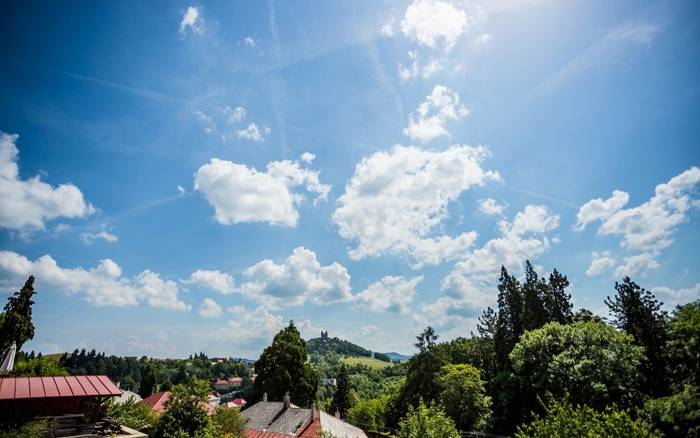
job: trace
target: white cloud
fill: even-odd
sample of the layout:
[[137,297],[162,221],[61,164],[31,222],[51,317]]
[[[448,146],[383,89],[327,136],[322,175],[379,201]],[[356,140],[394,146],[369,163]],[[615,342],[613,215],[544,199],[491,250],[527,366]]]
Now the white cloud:
[[223,294],[229,294],[236,291],[234,280],[231,275],[217,270],[204,270],[198,269],[190,275],[188,279],[180,281],[186,284],[192,284],[222,293]]
[[139,286],[139,291],[145,298],[150,306],[154,307],[174,310],[187,311],[191,309],[191,305],[186,304],[178,299],[178,289],[177,285],[174,281],[161,279],[159,274],[151,271],[147,269],[136,277],[136,281]]
[[607,271],[613,267],[616,263],[614,259],[609,251],[599,253],[597,252],[593,252],[591,257],[592,257],[591,263],[586,272],[586,276],[592,276],[601,274]]
[[243,38],[243,44],[249,47],[254,48],[256,45],[256,40],[251,36],[247,36]]
[[239,106],[235,108],[231,108],[227,106],[222,109],[223,114],[227,117],[227,123],[230,124],[240,123],[245,117],[247,113],[246,108]]
[[610,36],[611,39],[616,39],[644,44],[650,44],[656,36],[656,34],[662,29],[658,25],[650,23],[631,23],[615,29]]
[[132,280],[122,276],[121,268],[111,259],[102,259],[96,267],[87,270],[80,267],[71,269],[60,267],[50,255],[44,255],[33,262],[20,254],[9,251],[0,251],[0,288],[8,290],[16,289],[30,274],[36,275],[38,288],[56,288],[72,294],[82,294],[89,303],[100,306],[120,306],[135,305],[144,300],[152,307],[189,311],[190,307],[177,298],[178,289],[173,281],[163,281],[156,273],[146,270]]
[[678,290],[663,286],[659,287],[655,287],[650,290],[656,296],[664,301],[664,303],[673,307],[691,302],[700,299],[700,283],[696,283],[695,285],[688,288],[683,288]]
[[0,228],[19,230],[45,229],[45,222],[59,217],[72,218],[79,218],[84,217],[95,212],[95,208],[84,200],[83,194],[74,184],[64,184],[54,187],[42,181],[39,174],[27,180],[22,180],[19,175],[18,158],[19,151],[16,146],[18,135],[5,133],[0,130]]
[[454,269],[443,281],[443,290],[465,293],[463,291],[478,289],[474,281],[481,281],[492,284],[497,278],[501,265],[512,271],[518,271],[526,260],[531,260],[545,252],[550,246],[552,241],[545,235],[559,226],[559,216],[549,212],[546,207],[537,205],[527,205],[523,211],[517,213],[512,223],[504,219],[499,222],[500,237],[489,240],[483,247],[471,251],[461,260],[456,264]]
[[317,259],[316,254],[312,251],[302,247],[297,247],[283,263],[278,264],[268,259],[263,260],[245,270],[243,274],[246,281],[241,285],[241,292],[244,296],[270,306],[283,307],[302,304],[306,301],[321,305],[350,300],[352,296],[350,284],[350,276],[346,268],[335,262],[327,266],[322,266]]
[[609,218],[624,207],[629,202],[629,196],[626,192],[615,190],[610,198],[606,200],[599,198],[594,199],[581,206],[577,214],[577,222],[575,226],[575,230],[583,230],[588,223],[599,220],[603,221]]
[[415,295],[415,288],[423,279],[422,275],[411,279],[405,279],[401,276],[385,276],[379,281],[372,283],[363,291],[356,295],[355,301],[362,306],[375,313],[384,312],[407,314],[410,309],[410,305]]
[[204,317],[209,318],[217,318],[221,316],[223,312],[221,306],[213,300],[209,298],[205,298],[202,303],[199,310],[199,314]]
[[428,64],[422,65],[417,50],[411,50],[407,53],[411,60],[411,64],[407,66],[399,63],[399,76],[401,80],[408,80],[420,75],[422,77],[426,79],[444,68],[443,61],[436,59],[432,59]]
[[182,196],[183,195],[187,192],[186,191],[181,185],[177,185],[177,189],[178,195]]
[[412,4],[407,8],[404,18],[401,23],[401,30],[406,37],[422,45],[434,48],[442,47],[446,50],[451,49],[462,34],[466,31],[468,22],[465,12],[456,8],[449,2],[438,0],[414,0]]
[[236,306],[226,310],[235,314],[235,318],[229,321],[223,328],[212,333],[217,342],[226,341],[239,345],[243,344],[248,345],[253,345],[257,348],[260,342],[268,343],[274,334],[284,327],[284,321],[282,317],[271,313],[268,309],[261,305],[253,310],[249,310],[242,306]]
[[638,275],[644,276],[650,271],[656,269],[661,265],[654,259],[654,254],[648,253],[642,253],[637,255],[623,258],[625,263],[617,267],[614,274],[618,277],[628,276],[632,277]]
[[300,160],[310,165],[315,158],[315,154],[309,153],[310,152],[305,152],[301,155]]
[[266,127],[261,129],[254,123],[250,123],[247,128],[241,129],[237,131],[238,138],[244,139],[256,142],[262,142],[265,136],[271,132],[270,128]]
[[460,102],[460,97],[453,91],[446,87],[441,85],[437,85],[423,103],[420,104],[416,111],[409,116],[409,125],[403,132],[413,140],[424,142],[430,141],[436,137],[450,135],[445,128],[445,124],[451,120],[458,120],[467,115],[468,111],[464,105]]
[[382,36],[388,37],[392,37],[394,34],[394,20],[392,17],[392,19],[384,24],[381,28],[380,32]]
[[179,28],[179,32],[184,35],[189,28],[193,33],[201,34],[204,30],[204,24],[198,7],[189,6],[184,13],[181,19]]
[[293,189],[303,186],[307,192],[318,194],[316,201],[326,199],[331,187],[319,182],[319,172],[300,167],[299,162],[286,160],[269,162],[265,172],[226,160],[212,159],[209,163],[200,167],[194,175],[195,189],[201,192],[215,209],[215,219],[222,224],[233,224],[243,222],[266,222],[272,225],[279,225],[292,227],[296,226],[299,216],[296,207],[304,199],[303,195]]
[[479,200],[479,210],[483,213],[487,215],[502,215],[505,209],[505,205],[498,203],[496,200],[490,198]]
[[80,235],[80,238],[83,243],[87,245],[92,245],[96,240],[100,239],[106,242],[113,243],[118,241],[118,237],[115,235],[104,230],[97,233],[91,233],[87,232]]
[[345,239],[357,241],[357,247],[349,251],[350,257],[355,260],[385,254],[403,255],[412,259],[416,268],[424,264],[434,264],[459,257],[476,240],[476,232],[467,232],[455,237],[444,235],[436,235],[435,231],[448,216],[447,204],[458,199],[461,193],[471,188],[500,178],[498,172],[481,169],[481,163],[488,154],[486,148],[455,145],[444,151],[430,151],[415,147],[405,147],[397,145],[389,151],[380,151],[364,159],[356,166],[354,174],[345,188],[345,192],[338,200],[339,206],[333,214],[333,220],[339,227],[339,234]]
[[[591,201],[583,206],[579,212],[579,223],[581,227],[593,220],[603,220],[598,232],[604,235],[622,235],[621,247],[643,251],[657,251],[669,246],[672,242],[677,226],[687,220],[688,211],[695,205],[696,200],[691,197],[700,181],[700,168],[692,167],[672,178],[668,182],[657,185],[655,191],[655,195],[638,207],[622,209],[628,198],[627,194],[616,190],[611,198],[604,202],[599,199]],[[581,217],[585,208],[589,208],[588,213]]]

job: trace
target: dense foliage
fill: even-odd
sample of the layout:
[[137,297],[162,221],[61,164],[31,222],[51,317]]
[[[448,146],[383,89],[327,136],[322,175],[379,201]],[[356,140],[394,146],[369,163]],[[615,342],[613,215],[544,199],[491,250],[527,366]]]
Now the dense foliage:
[[449,364],[442,367],[436,378],[437,384],[440,389],[438,399],[448,415],[453,419],[457,427],[461,430],[481,430],[485,429],[490,418],[491,408],[491,400],[485,393],[485,384],[481,379],[479,369],[467,364]]
[[289,393],[293,402],[301,406],[310,406],[314,400],[319,383],[319,379],[311,364],[307,362],[306,344],[291,320],[287,327],[276,334],[271,345],[266,348],[255,363],[255,369],[257,377],[254,383],[254,400],[260,400],[266,392],[269,399],[278,401],[283,399],[285,394]]
[[515,374],[521,383],[522,394],[527,406],[536,406],[537,398],[550,394],[561,400],[568,394],[572,403],[586,405],[600,410],[609,404],[632,406],[637,399],[638,389],[637,377],[640,363],[643,356],[643,348],[634,345],[632,336],[619,332],[607,324],[591,322],[579,322],[566,325],[552,322],[538,329],[524,333],[520,341],[512,351],[511,356]]
[[16,344],[17,352],[21,350],[23,344],[27,341],[33,339],[35,333],[35,329],[32,319],[32,306],[34,302],[31,298],[35,295],[34,286],[34,276],[29,276],[24,285],[20,290],[9,297],[4,308],[2,323],[0,326],[0,353],[5,351],[13,342]]
[[208,382],[197,380],[193,380],[188,383],[174,386],[171,390],[172,394],[165,403],[165,411],[161,416],[157,424],[155,434],[156,438],[166,438],[184,436],[191,437],[205,432],[209,426],[209,418],[203,405],[207,403],[207,399],[210,389]]
[[515,438],[548,438],[555,437],[578,438],[596,438],[600,437],[615,438],[651,438],[657,436],[641,421],[632,419],[626,411],[616,411],[609,408],[601,412],[586,406],[573,406],[567,402],[559,403],[552,400],[546,408],[546,415],[542,417],[536,417],[530,424],[519,427]]
[[398,438],[459,438],[460,435],[452,419],[446,415],[439,405],[434,405],[427,408],[421,399],[416,407],[410,406],[404,419],[401,420],[398,433]]
[[125,402],[121,404],[111,401],[107,405],[107,416],[120,424],[141,431],[146,430],[157,424],[158,418],[151,409],[151,408],[144,404],[136,401],[131,397]]

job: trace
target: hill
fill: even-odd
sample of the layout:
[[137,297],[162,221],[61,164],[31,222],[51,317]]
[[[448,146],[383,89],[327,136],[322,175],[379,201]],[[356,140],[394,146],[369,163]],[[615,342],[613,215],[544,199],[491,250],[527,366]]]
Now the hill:
[[410,359],[410,356],[409,356],[394,352],[383,353],[389,357],[392,362],[398,361],[399,362],[404,362]]
[[391,362],[386,361],[382,361],[374,358],[361,356],[342,357],[341,361],[349,366],[359,365],[363,365],[373,369],[382,369],[386,367],[391,365]]
[[307,340],[307,353],[310,355],[318,355],[323,356],[331,352],[342,356],[351,357],[364,357],[377,360],[383,362],[389,363],[395,360],[404,361],[409,357],[396,353],[384,354],[386,353],[373,352],[365,348],[355,344],[349,341],[340,339],[336,337],[328,337],[327,332],[321,332],[321,336]]

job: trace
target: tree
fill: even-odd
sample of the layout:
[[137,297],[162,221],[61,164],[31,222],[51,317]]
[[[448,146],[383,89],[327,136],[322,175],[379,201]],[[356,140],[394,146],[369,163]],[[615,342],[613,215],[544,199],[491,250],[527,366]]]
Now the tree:
[[20,291],[15,292],[13,296],[9,297],[4,309],[4,317],[2,325],[0,327],[0,351],[4,351],[15,341],[18,352],[21,348],[26,341],[33,339],[35,332],[35,328],[32,321],[32,306],[35,302],[31,299],[35,293],[33,285],[35,277],[30,275]]
[[165,403],[165,411],[160,417],[156,431],[155,436],[159,438],[166,438],[184,436],[194,436],[203,433],[209,425],[209,419],[205,407],[210,389],[208,382],[194,379],[188,383],[177,385],[172,388],[171,395]]
[[398,438],[459,438],[460,435],[452,419],[448,417],[440,407],[435,405],[428,407],[420,400],[417,407],[410,406],[406,416],[400,423]]
[[385,422],[384,417],[389,396],[383,396],[375,399],[360,399],[348,410],[347,421],[367,431],[372,431],[377,432],[384,431],[385,427]]
[[544,280],[540,280],[529,259],[525,264],[525,280],[521,287],[522,292],[523,306],[522,322],[524,331],[535,329],[540,327],[549,321],[549,316],[545,306],[545,299],[548,295],[548,286]]
[[657,397],[668,393],[668,384],[666,372],[666,360],[664,352],[666,340],[666,312],[661,310],[662,303],[658,302],[653,294],[637,285],[629,277],[625,277],[622,283],[614,283],[617,293],[613,299],[608,296],[605,302],[613,316],[613,323],[619,328],[632,335],[636,343],[644,347],[645,351],[645,359],[642,364],[641,371],[645,378],[645,385],[651,395]]
[[670,374],[674,383],[679,386],[690,384],[700,388],[700,299],[677,308],[668,323],[668,339],[666,347],[670,366]]
[[525,333],[511,354],[515,375],[520,380],[524,399],[524,406],[537,407],[537,398],[550,394],[557,400],[563,400],[568,393],[572,403],[587,405],[599,410],[612,403],[630,406],[638,401],[638,391],[637,376],[640,363],[643,357],[643,349],[635,345],[631,336],[618,331],[606,324],[589,322],[578,322],[566,325],[550,323],[541,328]]
[[652,425],[655,430],[662,433],[664,437],[671,438],[676,438],[689,437],[696,438],[700,437],[700,389],[691,385],[686,385],[681,391],[671,396],[655,399],[646,400],[644,407],[645,416]]
[[418,349],[418,353],[411,357],[407,363],[406,382],[402,387],[400,393],[396,399],[390,400],[387,412],[387,423],[392,427],[397,425],[400,418],[404,416],[410,406],[416,406],[420,399],[431,402],[438,397],[439,389],[435,381],[435,377],[443,365],[447,364],[447,355],[444,348],[437,345],[438,336],[433,328],[429,326],[416,337],[417,341],[414,345]]
[[498,309],[496,321],[496,328],[494,336],[494,345],[496,357],[497,368],[500,370],[510,370],[509,355],[515,345],[518,341],[523,331],[523,323],[522,319],[523,307],[523,298],[521,292],[519,283],[515,277],[508,274],[506,268],[502,265],[498,288]]
[[488,381],[495,375],[495,356],[492,339],[481,337],[460,338],[452,339],[448,342],[439,344],[437,348],[443,349],[447,357],[448,362],[452,364],[468,364],[473,366],[481,371],[483,380]]
[[223,433],[231,437],[235,438],[239,437],[243,438],[246,436],[243,432],[245,428],[245,420],[241,417],[238,409],[227,409],[222,407],[218,407],[215,414],[212,418],[213,421]]
[[286,392],[289,392],[291,399],[296,403],[302,406],[309,406],[315,397],[319,382],[318,376],[307,361],[306,344],[291,320],[288,326],[275,335],[272,344],[265,349],[254,366],[257,374],[254,384],[254,400],[260,400],[265,392],[270,400],[282,400]]
[[342,418],[346,418],[347,412],[351,407],[350,386],[347,367],[345,365],[341,365],[338,373],[336,389],[330,408],[332,412],[339,412],[341,417]]
[[653,438],[659,436],[654,433],[641,421],[632,419],[626,411],[616,411],[611,408],[606,408],[602,413],[586,406],[573,406],[566,401],[561,404],[553,400],[545,408],[546,414],[542,417],[536,416],[530,424],[519,426],[515,438],[540,438],[563,437],[571,438],[586,437],[592,438],[597,437],[622,438]]
[[545,308],[548,314],[549,321],[554,321],[563,324],[571,322],[573,315],[572,310],[573,306],[571,302],[571,295],[567,293],[566,289],[570,284],[567,277],[554,269],[549,277],[548,288],[548,293],[545,299]]
[[443,366],[437,378],[437,383],[440,388],[440,393],[438,399],[444,408],[447,415],[451,417],[459,430],[482,430],[486,428],[491,414],[491,401],[485,392],[485,384],[481,379],[479,370],[471,365],[465,364],[454,365],[449,364]]
[[15,363],[12,374],[16,376],[26,376],[30,377],[35,376],[64,376],[68,375],[65,369],[60,366],[57,362],[49,357],[37,357],[33,359],[23,358]]
[[115,421],[119,424],[125,426],[141,431],[148,429],[157,423],[158,419],[156,415],[148,405],[138,402],[132,397],[123,403],[117,403],[112,400],[108,401],[107,406],[107,416]]
[[139,386],[139,394],[142,398],[146,398],[152,394],[156,384],[156,378],[152,366],[147,366],[142,374],[141,379]]

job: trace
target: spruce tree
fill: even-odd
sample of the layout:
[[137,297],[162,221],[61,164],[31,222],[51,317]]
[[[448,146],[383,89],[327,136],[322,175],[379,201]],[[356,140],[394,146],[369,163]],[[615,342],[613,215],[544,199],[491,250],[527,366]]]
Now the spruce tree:
[[14,342],[16,343],[17,351],[20,351],[24,343],[29,340],[33,339],[35,333],[35,329],[32,319],[32,306],[35,302],[31,299],[35,293],[33,285],[34,283],[34,276],[29,276],[21,290],[15,293],[8,300],[4,308],[4,319],[0,329],[0,352],[5,350]]
[[331,413],[339,412],[342,419],[346,418],[347,412],[351,408],[350,385],[347,368],[344,364],[340,367],[337,378],[336,390],[331,405]]
[[152,394],[156,384],[156,380],[155,375],[151,366],[149,365],[144,369],[139,386],[139,394],[142,398],[146,398]]
[[563,324],[572,322],[573,316],[571,299],[571,295],[567,293],[566,289],[570,284],[567,277],[554,269],[552,273],[549,277],[548,288],[548,294],[545,300],[545,307],[549,315],[549,322],[554,321]]
[[615,283],[616,294],[614,298],[607,297],[605,302],[613,316],[612,323],[632,336],[637,344],[645,348],[646,359],[642,364],[642,373],[646,380],[646,386],[654,397],[665,395],[668,389],[666,367],[665,347],[667,336],[666,328],[667,320],[667,313],[661,310],[661,304],[651,292],[640,287],[628,277],[625,277],[622,283]]
[[523,308],[523,331],[533,330],[542,326],[549,320],[549,316],[545,308],[545,298],[548,294],[548,288],[544,280],[540,280],[537,273],[528,259],[525,264],[525,280],[522,286]]
[[502,266],[498,287],[499,292],[498,297],[498,311],[496,321],[496,328],[494,338],[494,345],[496,356],[497,367],[500,371],[510,369],[508,356],[517,342],[523,331],[523,323],[522,319],[523,307],[523,298],[521,292],[519,283],[515,277],[510,275],[504,266]]

